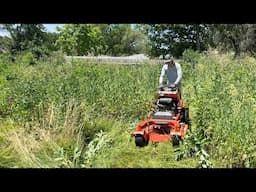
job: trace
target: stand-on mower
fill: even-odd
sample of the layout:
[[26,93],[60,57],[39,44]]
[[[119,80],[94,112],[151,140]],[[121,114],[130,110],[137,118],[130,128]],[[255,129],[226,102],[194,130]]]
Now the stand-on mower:
[[168,141],[172,142],[172,145],[175,146],[179,145],[184,138],[188,129],[190,124],[189,117],[189,108],[182,105],[182,100],[180,96],[179,90],[176,86],[172,85],[170,86],[161,88],[157,93],[156,109],[153,113],[150,118],[139,123],[135,130],[133,132],[135,139],[135,144],[139,147],[143,147],[147,145],[150,141],[154,143],[162,142],[164,141]]

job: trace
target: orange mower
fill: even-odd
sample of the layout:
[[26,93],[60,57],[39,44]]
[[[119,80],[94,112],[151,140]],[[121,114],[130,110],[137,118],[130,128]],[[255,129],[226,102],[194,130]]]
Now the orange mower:
[[139,147],[143,147],[147,145],[150,141],[154,143],[162,142],[167,141],[171,142],[173,146],[179,145],[183,140],[190,125],[189,114],[189,108],[182,105],[182,100],[180,96],[179,90],[176,86],[172,85],[168,87],[163,87],[158,90],[157,94],[156,109],[153,113],[150,118],[139,123],[135,130],[133,131],[133,135],[135,138],[135,144]]

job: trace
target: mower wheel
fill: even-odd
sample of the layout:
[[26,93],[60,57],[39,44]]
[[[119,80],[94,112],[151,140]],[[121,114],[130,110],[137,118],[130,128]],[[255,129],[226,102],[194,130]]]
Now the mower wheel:
[[140,136],[135,136],[135,142],[136,146],[141,147],[143,147],[147,144],[143,136],[139,135]]
[[182,109],[181,116],[181,122],[187,123],[188,125],[189,121],[189,110],[187,109]]
[[181,141],[181,137],[178,135],[172,135],[172,145],[175,146],[179,146],[179,145]]

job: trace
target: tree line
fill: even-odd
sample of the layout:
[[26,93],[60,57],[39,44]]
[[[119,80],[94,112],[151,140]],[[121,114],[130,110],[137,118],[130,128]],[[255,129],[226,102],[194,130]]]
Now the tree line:
[[36,58],[49,55],[55,51],[61,51],[67,55],[107,55],[116,56],[129,55],[143,53],[151,57],[156,57],[170,53],[176,57],[182,56],[184,50],[189,49],[196,50],[200,52],[213,48],[223,52],[229,51],[233,51],[235,56],[238,56],[245,53],[254,56],[256,55],[256,24],[133,24],[66,24],[62,27],[57,27],[57,32],[53,33],[47,32],[43,24],[0,24],[0,30],[8,32],[9,36],[0,36],[0,53],[9,53],[13,55],[28,51],[32,52]]

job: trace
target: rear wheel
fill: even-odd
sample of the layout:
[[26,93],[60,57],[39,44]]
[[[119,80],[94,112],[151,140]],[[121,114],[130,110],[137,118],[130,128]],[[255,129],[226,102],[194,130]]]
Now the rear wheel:
[[135,142],[136,146],[140,147],[144,147],[147,143],[142,135],[137,135],[139,136],[135,136]]
[[178,135],[172,135],[172,145],[175,146],[179,146],[181,141],[181,137]]

